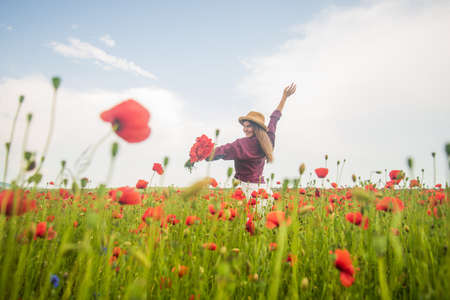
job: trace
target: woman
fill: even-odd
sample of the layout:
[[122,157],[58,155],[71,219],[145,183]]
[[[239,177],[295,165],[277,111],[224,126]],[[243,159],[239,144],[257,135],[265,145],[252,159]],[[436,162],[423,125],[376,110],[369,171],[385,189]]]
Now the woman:
[[[213,157],[206,160],[216,160],[220,159],[229,160],[234,160],[235,170],[235,178],[241,181],[240,186],[248,198],[254,190],[258,190],[260,184],[264,183],[263,171],[266,159],[269,163],[273,161],[273,150],[275,139],[276,126],[286,101],[296,90],[296,85],[293,83],[284,89],[280,103],[270,117],[270,122],[266,128],[264,117],[261,113],[251,111],[245,116],[239,118],[239,122],[243,125],[243,130],[246,137],[237,139],[233,143],[229,143],[215,148]],[[261,199],[259,209],[266,207],[270,202],[266,199]]]

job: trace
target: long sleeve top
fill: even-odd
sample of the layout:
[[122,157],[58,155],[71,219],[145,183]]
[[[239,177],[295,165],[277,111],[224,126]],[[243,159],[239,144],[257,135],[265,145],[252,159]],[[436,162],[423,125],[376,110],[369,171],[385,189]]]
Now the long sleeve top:
[[[255,135],[251,137],[240,138],[231,143],[226,144],[215,148],[214,157],[210,160],[216,160],[220,159],[229,160],[234,160],[235,172],[235,178],[242,181],[250,183],[265,183],[263,175],[263,171],[265,164],[265,155]],[[281,116],[281,112],[279,110],[275,110],[271,115],[268,127],[268,135],[274,147],[275,141],[275,132],[277,123]]]

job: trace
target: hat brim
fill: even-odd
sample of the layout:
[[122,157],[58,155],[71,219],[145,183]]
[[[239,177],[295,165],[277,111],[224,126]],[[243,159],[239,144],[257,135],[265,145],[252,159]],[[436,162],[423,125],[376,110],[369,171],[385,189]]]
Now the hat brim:
[[268,130],[268,129],[265,124],[262,123],[258,120],[254,118],[247,116],[243,116],[239,118],[239,122],[243,125],[244,120],[245,121],[249,121],[252,122],[257,125],[261,128],[267,132]]

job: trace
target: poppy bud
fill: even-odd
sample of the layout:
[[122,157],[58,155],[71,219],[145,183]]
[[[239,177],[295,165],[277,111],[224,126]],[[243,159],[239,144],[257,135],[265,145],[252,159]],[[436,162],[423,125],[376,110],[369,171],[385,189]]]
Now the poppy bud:
[[20,104],[23,103],[24,99],[24,97],[25,96],[21,95],[19,97],[19,102]]
[[270,177],[273,182],[275,175],[274,173],[271,173]]
[[227,171],[227,176],[228,178],[231,177],[231,176],[233,172],[233,168],[231,167],[229,167]]
[[232,183],[233,187],[234,188],[240,184],[240,181],[236,179],[233,179]]
[[32,155],[32,153],[28,151],[27,151],[25,152],[24,153],[24,158],[27,162],[28,161],[31,159]]
[[433,152],[431,154],[434,159],[436,155],[436,154],[437,153]]
[[7,150],[8,152],[10,148],[10,142],[6,142],[5,145],[5,146]]
[[113,159],[116,155],[117,155],[119,146],[117,142],[114,142],[112,145],[111,151]]
[[163,164],[164,168],[166,168],[169,162],[169,157],[165,156],[167,157],[164,157]]
[[301,176],[305,171],[305,165],[306,164],[302,163],[299,168],[299,172]]
[[220,130],[218,129],[216,129],[215,134],[216,138],[219,136],[220,132]]
[[56,91],[59,88],[61,81],[60,77],[53,77],[52,80],[53,86]]
[[26,169],[26,171],[30,171],[34,169],[36,166],[36,162],[37,161],[33,160],[29,162],[28,163]]
[[301,282],[301,287],[302,289],[306,289],[308,287],[309,283],[309,281],[307,277],[304,277]]
[[381,174],[383,172],[381,171],[375,171],[376,174]]
[[337,163],[338,167],[340,165],[340,161],[338,159]]
[[356,182],[357,178],[355,174],[352,174],[352,181],[355,182]]
[[67,161],[63,160],[61,162],[61,167],[64,168],[65,168],[66,162]]
[[88,178],[85,177],[81,179],[81,187],[84,188],[85,188],[88,182]]
[[412,157],[408,157],[407,160],[407,164],[410,170],[411,169],[413,168],[413,161]]
[[28,113],[27,116],[27,122],[31,122],[33,115],[32,113]]
[[447,156],[450,156],[450,143],[448,143],[445,145],[445,149]]
[[325,154],[325,160],[328,160],[328,154]]

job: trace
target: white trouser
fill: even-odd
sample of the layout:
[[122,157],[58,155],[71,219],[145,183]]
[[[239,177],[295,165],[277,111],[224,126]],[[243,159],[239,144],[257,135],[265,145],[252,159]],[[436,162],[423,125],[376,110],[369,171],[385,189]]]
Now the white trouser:
[[249,183],[241,181],[237,188],[241,188],[244,193],[245,193],[247,200],[250,200],[252,192],[254,191],[258,192],[259,188],[263,188],[269,196],[267,200],[261,197],[258,197],[257,199],[259,203],[257,205],[257,209],[258,213],[262,213],[268,208],[270,209],[273,203],[272,190],[268,187],[255,183]]

